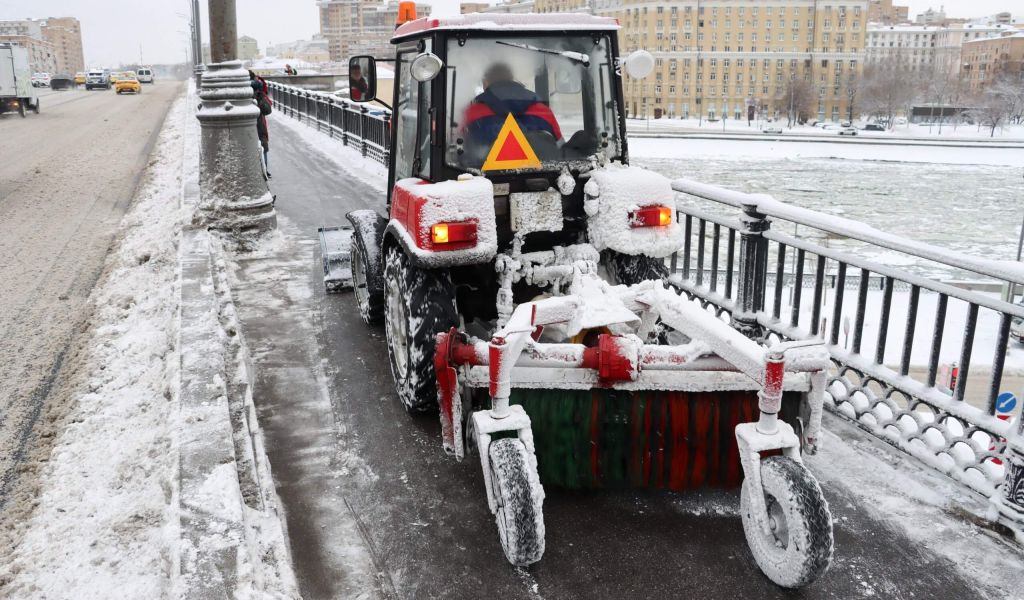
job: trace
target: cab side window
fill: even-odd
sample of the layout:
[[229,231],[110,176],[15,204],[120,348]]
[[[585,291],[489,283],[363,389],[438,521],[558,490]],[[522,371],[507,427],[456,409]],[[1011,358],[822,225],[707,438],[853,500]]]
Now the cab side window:
[[399,98],[394,110],[394,125],[396,129],[395,168],[395,180],[415,176],[428,178],[430,170],[430,123],[432,116],[430,110],[430,82],[421,83],[412,78],[410,67],[419,52],[411,51],[399,55],[397,66],[398,72]]

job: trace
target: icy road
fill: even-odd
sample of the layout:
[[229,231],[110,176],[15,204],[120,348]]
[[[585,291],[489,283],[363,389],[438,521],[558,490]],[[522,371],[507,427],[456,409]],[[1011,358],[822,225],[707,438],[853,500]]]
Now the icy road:
[[[745,546],[735,493],[573,493],[548,488],[544,506],[548,548],[542,562],[526,570],[512,569],[503,558],[476,461],[454,462],[441,451],[437,416],[409,417],[393,392],[383,330],[363,325],[350,295],[324,295],[315,229],[344,222],[345,212],[362,207],[383,208],[383,181],[373,179],[382,170],[349,155],[330,161],[315,146],[340,151],[310,129],[276,114],[271,121],[273,187],[282,231],[254,255],[239,257],[232,288],[259,377],[255,396],[280,497],[285,507],[296,573],[305,598],[782,598],[791,596],[770,583],[756,568]],[[811,464],[821,477],[836,520],[836,556],[829,574],[797,596],[807,598],[961,598],[1012,597],[1019,592],[1019,556],[1010,551],[991,564],[979,552],[1002,544],[970,527],[934,525],[923,505],[941,502],[945,492],[940,483],[927,484],[906,498],[874,502],[874,490],[838,482],[855,470],[876,471],[890,468],[888,449],[874,449],[880,458],[867,458],[833,435],[834,446]],[[988,569],[1009,574],[991,588],[979,582]]]
[[161,125],[173,100],[181,93],[180,84],[168,81],[147,87],[140,96],[118,96],[112,91],[42,92],[41,113],[24,119],[11,112],[0,117],[0,341],[0,561],[9,549],[33,498],[39,459],[47,456],[55,433],[61,430],[71,392],[66,384],[77,367],[79,346],[90,323],[87,299],[102,270],[107,251],[132,198]]

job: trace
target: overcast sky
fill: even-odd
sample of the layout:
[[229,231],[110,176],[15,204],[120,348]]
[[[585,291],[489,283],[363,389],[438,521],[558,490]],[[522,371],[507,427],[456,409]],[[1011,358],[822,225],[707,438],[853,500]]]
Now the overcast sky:
[[[65,16],[74,16],[81,20],[87,66],[114,67],[123,62],[138,62],[141,51],[144,62],[153,63],[179,62],[184,60],[187,43],[187,20],[175,14],[189,14],[189,0],[0,0],[0,20]],[[315,0],[237,0],[239,34],[257,38],[262,51],[268,43],[278,43],[309,38],[320,29]],[[944,4],[948,15],[955,17],[983,16],[1006,10],[1024,13],[1020,0],[949,0],[934,2],[927,0],[909,0],[911,18],[930,7],[938,8]],[[434,14],[457,14],[459,0],[425,0],[434,6]],[[203,22],[204,40],[208,29],[204,13]],[[205,11],[206,0],[199,0]]]

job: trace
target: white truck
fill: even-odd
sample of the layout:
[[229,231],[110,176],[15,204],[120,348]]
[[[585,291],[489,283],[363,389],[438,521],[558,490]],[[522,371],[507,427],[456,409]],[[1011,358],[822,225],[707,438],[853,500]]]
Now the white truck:
[[0,44],[0,114],[9,111],[18,111],[22,117],[26,116],[27,110],[31,109],[38,114],[40,109],[40,103],[31,82],[31,70],[29,66],[27,49],[7,44]]

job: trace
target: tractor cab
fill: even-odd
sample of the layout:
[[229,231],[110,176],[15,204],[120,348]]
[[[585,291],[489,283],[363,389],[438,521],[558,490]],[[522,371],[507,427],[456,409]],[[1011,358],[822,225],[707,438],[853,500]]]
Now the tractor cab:
[[[392,156],[389,189],[399,180],[414,177],[431,182],[454,180],[463,174],[482,175],[511,192],[542,191],[557,186],[557,177],[567,173],[577,182],[595,168],[613,161],[625,164],[628,159],[620,73],[624,70],[640,77],[654,65],[649,53],[640,52],[622,62],[618,61],[617,20],[585,15],[524,15],[478,14],[447,18],[420,18],[397,27],[392,41],[397,47],[394,69]],[[359,74],[350,86],[364,101],[374,98],[364,91],[376,92],[377,59],[361,55],[350,60],[350,73]],[[582,194],[576,194],[578,211],[582,211]],[[563,175],[562,189],[568,188]]]

